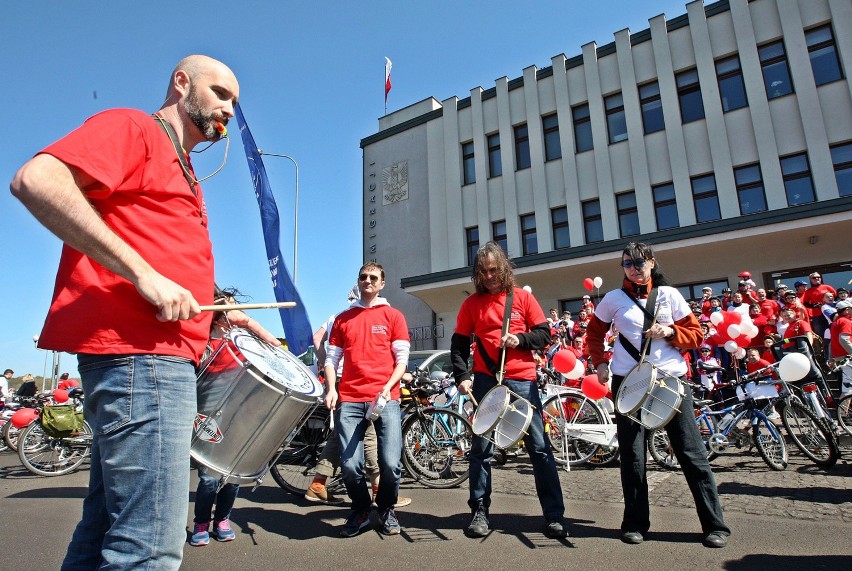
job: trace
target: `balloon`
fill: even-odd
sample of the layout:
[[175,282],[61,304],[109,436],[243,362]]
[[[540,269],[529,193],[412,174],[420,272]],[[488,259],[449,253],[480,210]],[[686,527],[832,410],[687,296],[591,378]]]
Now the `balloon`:
[[733,324],[741,324],[744,319],[743,314],[735,311],[725,311],[725,321],[728,325]]
[[732,324],[727,327],[726,331],[728,335],[732,340],[738,337],[743,333],[740,326],[736,324]]
[[739,347],[736,342],[732,340],[728,340],[724,345],[725,350],[729,352],[730,353],[735,353],[738,349]]
[[577,360],[575,365],[573,369],[569,372],[564,375],[571,380],[576,380],[583,376],[583,374],[585,371],[585,365],[583,361]]
[[608,392],[608,388],[599,382],[598,376],[595,373],[587,376],[582,380],[581,389],[585,396],[593,400],[598,400],[604,397]]
[[783,357],[779,363],[778,370],[781,377],[785,382],[794,382],[800,380],[810,372],[811,368],[811,363],[808,357],[799,353],[792,353]]
[[599,288],[602,286],[603,282],[602,278],[598,276],[593,279],[593,284],[595,288]]
[[746,350],[741,347],[736,351],[735,355],[737,359],[743,359],[746,355]]
[[14,413],[10,421],[15,428],[22,429],[28,425],[39,416],[39,412],[37,410],[30,408],[22,408]]
[[69,397],[67,391],[63,389],[53,389],[53,399],[55,403],[64,403],[68,401]]
[[594,288],[594,282],[592,278],[585,278],[583,284],[585,289],[591,292]]
[[559,351],[553,356],[552,363],[554,368],[559,372],[563,374],[567,374],[573,370],[577,361],[576,356],[572,351],[565,349]]
[[522,289],[527,292],[530,293],[532,292],[532,288],[528,285],[524,285]]
[[710,315],[710,320],[712,324],[717,326],[721,323],[723,322],[724,318],[723,312],[715,312]]

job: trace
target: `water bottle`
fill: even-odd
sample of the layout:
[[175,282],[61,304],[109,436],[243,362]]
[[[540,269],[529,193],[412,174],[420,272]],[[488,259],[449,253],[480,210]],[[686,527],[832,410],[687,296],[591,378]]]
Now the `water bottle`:
[[722,432],[727,429],[729,425],[730,425],[734,418],[734,413],[728,412],[722,419],[719,423],[718,426],[719,431]]

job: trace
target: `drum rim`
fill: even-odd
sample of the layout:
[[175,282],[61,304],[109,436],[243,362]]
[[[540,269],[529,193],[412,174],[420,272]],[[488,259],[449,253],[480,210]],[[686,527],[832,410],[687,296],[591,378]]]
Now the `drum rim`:
[[[510,403],[510,399],[511,391],[505,385],[499,384],[489,389],[480,401],[479,405],[474,413],[471,423],[471,428],[473,433],[478,436],[482,436],[491,432],[497,427],[506,411]],[[486,402],[490,394],[499,389],[505,390],[505,395],[503,407],[501,413],[497,415],[493,423],[486,429],[480,432],[477,432],[476,427],[476,420],[482,404]]]
[[[325,390],[323,385],[308,367],[296,356],[282,347],[276,347],[269,344],[248,329],[239,327],[232,327],[225,335],[227,339],[242,355],[247,365],[262,377],[266,378],[268,383],[274,383],[288,391],[308,397],[314,397],[321,396]],[[276,379],[272,378],[253,362],[243,350],[237,340],[239,338],[248,338],[256,342],[264,349],[270,349],[276,357],[286,360],[288,365],[295,365],[312,384],[314,389],[309,392],[304,392]]]
[[[643,414],[646,411],[650,411],[650,407],[640,406],[639,422],[648,429],[652,430],[664,427],[670,422],[679,411],[680,407],[686,395],[685,389],[683,383],[675,376],[663,371],[658,368],[658,372],[661,372],[662,374],[675,382],[677,386],[677,390],[668,390],[677,395],[674,403],[670,404],[660,399],[655,397],[657,401],[665,403],[670,412],[659,424],[654,424],[646,423]],[[652,387],[651,391],[646,395],[646,399],[643,399],[643,406],[647,399],[651,397]],[[670,385],[666,384],[667,390]],[[659,388],[659,383],[656,384]]]
[[648,385],[645,390],[642,397],[634,407],[629,410],[622,410],[620,403],[620,396],[626,384],[625,382],[632,373],[646,364],[654,370],[658,369],[652,362],[643,360],[635,365],[623,378],[618,390],[615,396],[615,400],[614,404],[617,411],[624,415],[633,413],[640,409],[651,390],[654,384],[654,379],[649,377]]
[[[508,446],[503,446],[496,442],[496,436],[494,439],[494,444],[499,447],[504,448],[509,448],[517,444],[528,434],[528,430],[531,424],[536,408],[530,401],[516,394],[519,400],[521,400],[525,402],[527,406],[527,413],[524,417],[524,422],[519,434],[518,438],[514,439]],[[493,430],[496,434],[498,432],[506,413],[505,412],[500,416],[499,421]],[[510,407],[514,405],[514,403],[510,403]]]

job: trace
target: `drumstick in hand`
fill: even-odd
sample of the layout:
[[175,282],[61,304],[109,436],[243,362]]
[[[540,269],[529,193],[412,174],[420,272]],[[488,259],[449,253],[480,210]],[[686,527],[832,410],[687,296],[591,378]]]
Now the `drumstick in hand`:
[[298,305],[294,302],[272,302],[270,303],[257,303],[235,304],[208,305],[199,307],[201,311],[217,311],[246,310],[263,309],[286,308],[292,308]]

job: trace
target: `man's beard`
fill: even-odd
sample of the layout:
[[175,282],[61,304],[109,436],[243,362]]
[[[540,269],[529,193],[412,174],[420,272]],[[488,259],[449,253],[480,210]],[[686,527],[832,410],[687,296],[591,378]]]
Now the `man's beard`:
[[196,92],[195,85],[191,85],[189,93],[184,103],[184,108],[193,123],[201,132],[206,140],[211,141],[219,141],[222,137],[217,127],[218,122],[225,126],[228,120],[224,118],[218,118],[212,114],[205,114],[200,103]]

